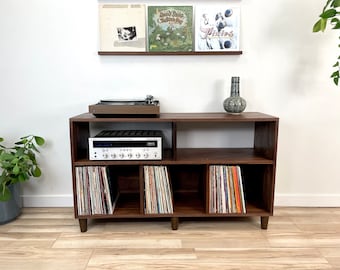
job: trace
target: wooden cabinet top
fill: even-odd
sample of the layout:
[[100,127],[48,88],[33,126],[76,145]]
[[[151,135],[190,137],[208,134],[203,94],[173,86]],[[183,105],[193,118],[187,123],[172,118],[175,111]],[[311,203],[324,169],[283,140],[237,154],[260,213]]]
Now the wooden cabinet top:
[[127,117],[123,116],[111,117],[97,117],[90,113],[84,113],[70,118],[70,122],[269,122],[277,122],[280,118],[259,112],[246,112],[239,114],[231,114],[220,112],[206,112],[204,113],[162,113],[159,115],[152,117],[141,117],[135,116]]

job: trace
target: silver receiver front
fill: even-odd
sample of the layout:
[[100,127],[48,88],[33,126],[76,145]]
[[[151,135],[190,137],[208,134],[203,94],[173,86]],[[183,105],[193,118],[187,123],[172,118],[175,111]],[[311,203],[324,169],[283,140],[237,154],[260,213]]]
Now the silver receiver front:
[[89,159],[92,160],[162,160],[162,132],[158,130],[104,130],[94,137],[89,138]]

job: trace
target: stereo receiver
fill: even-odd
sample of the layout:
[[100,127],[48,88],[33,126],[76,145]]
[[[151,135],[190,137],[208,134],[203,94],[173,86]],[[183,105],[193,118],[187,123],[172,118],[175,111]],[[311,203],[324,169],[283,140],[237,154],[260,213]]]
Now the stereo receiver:
[[158,130],[105,130],[93,137],[89,138],[89,159],[92,160],[162,160],[162,132]]

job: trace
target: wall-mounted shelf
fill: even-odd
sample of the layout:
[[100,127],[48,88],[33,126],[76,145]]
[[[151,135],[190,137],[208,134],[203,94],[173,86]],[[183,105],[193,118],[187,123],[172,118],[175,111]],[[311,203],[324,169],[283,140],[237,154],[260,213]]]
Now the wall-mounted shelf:
[[189,52],[114,52],[102,51],[98,51],[98,55],[165,55],[163,56],[170,55],[240,55],[244,52],[240,51],[215,51],[213,52],[209,51]]

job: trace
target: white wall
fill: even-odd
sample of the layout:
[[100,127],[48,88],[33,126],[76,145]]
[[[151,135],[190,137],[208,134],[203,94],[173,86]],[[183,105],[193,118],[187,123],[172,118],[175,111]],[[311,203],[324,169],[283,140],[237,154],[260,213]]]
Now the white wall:
[[[43,178],[25,184],[23,192],[26,206],[72,206],[71,174],[68,121],[69,117],[88,111],[88,106],[103,98],[120,98],[143,97],[149,93],[161,100],[161,112],[200,112],[223,111],[222,102],[229,94],[230,77],[238,74],[241,78],[241,94],[248,102],[247,111],[260,111],[280,117],[280,125],[277,176],[276,205],[340,206],[340,179],[339,175],[340,147],[340,91],[328,77],[333,71],[332,67],[338,55],[336,31],[319,34],[312,33],[311,29],[325,1],[311,0],[258,0],[230,1],[242,5],[242,36],[241,45],[244,54],[240,56],[98,56],[98,33],[97,0],[1,0],[0,8],[0,135],[12,141],[25,134],[33,133],[47,138],[47,144],[39,158],[43,171]],[[208,1],[197,0],[196,2],[174,1],[167,3],[203,3]],[[143,3],[162,3],[154,0]]]

